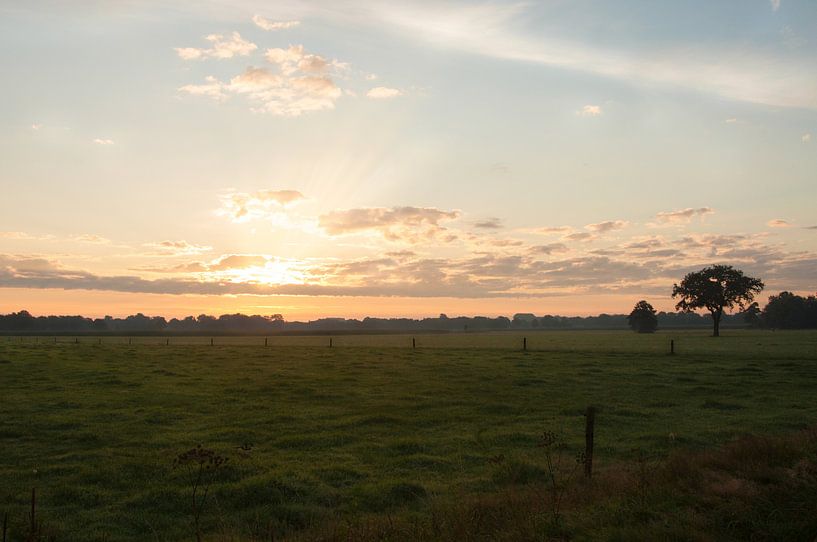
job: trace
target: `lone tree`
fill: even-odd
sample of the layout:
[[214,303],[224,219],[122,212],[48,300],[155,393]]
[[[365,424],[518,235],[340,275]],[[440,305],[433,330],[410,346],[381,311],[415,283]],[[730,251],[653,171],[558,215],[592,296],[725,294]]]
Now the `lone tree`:
[[696,309],[705,308],[710,311],[714,323],[713,336],[719,336],[719,328],[724,309],[731,309],[736,306],[743,310],[754,301],[754,297],[762,291],[764,284],[761,280],[744,275],[743,272],[728,265],[714,265],[686,275],[680,284],[673,284],[672,298],[680,297],[680,301],[676,305],[676,309],[685,312],[691,312]]
[[627,318],[631,329],[639,333],[655,333],[658,323],[655,310],[650,303],[645,300],[640,300],[634,307],[634,308]]

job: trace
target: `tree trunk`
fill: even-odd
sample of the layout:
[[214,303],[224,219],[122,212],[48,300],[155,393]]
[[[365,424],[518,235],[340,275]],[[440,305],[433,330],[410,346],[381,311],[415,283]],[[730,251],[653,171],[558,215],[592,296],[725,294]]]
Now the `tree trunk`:
[[722,314],[721,310],[712,313],[713,321],[714,322],[713,337],[720,337],[719,330],[720,322]]

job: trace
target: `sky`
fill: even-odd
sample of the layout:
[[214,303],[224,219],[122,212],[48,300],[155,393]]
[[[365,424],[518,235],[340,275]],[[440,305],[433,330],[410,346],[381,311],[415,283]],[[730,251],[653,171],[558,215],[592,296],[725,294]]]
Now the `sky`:
[[627,313],[640,298],[672,311],[671,286],[689,272],[714,264],[730,264],[766,281],[763,299],[784,289],[804,294],[817,292],[817,5],[813,0],[654,1],[556,0],[533,2],[194,1],[0,0],[0,313],[26,309],[35,314],[127,315],[139,312],[169,316],[227,313],[282,314],[289,320],[325,317],[474,315]]

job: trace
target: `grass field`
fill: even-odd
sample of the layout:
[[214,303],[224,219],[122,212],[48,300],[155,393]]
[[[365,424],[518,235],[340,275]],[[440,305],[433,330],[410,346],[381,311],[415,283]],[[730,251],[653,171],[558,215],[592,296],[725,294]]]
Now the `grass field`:
[[[8,511],[13,532],[23,530],[32,486],[38,488],[38,517],[62,540],[191,540],[189,487],[173,464],[174,456],[200,443],[230,458],[217,479],[204,522],[209,532],[230,532],[247,536],[263,532],[291,533],[335,518],[418,517],[437,504],[500,491],[545,477],[543,457],[536,445],[543,430],[562,431],[570,451],[583,448],[584,407],[596,404],[596,463],[599,469],[633,458],[637,450],[662,457],[674,450],[714,448],[745,433],[785,433],[817,423],[817,332],[728,331],[718,340],[702,332],[673,332],[644,335],[621,332],[543,332],[527,334],[529,351],[521,352],[521,334],[466,334],[417,336],[418,349],[410,349],[411,335],[339,336],[330,350],[326,337],[275,337],[265,349],[262,338],[219,338],[213,348],[205,337],[200,344],[164,344],[164,339],[144,337],[127,346],[125,340],[83,338],[80,343],[0,339],[0,512]],[[667,355],[672,337],[677,354]]]

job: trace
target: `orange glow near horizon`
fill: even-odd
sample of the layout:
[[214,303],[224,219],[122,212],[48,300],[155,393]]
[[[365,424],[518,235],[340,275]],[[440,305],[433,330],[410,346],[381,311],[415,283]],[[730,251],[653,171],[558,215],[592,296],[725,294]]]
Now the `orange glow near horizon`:
[[[217,315],[236,312],[266,315],[280,313],[288,320],[311,320],[326,317],[361,318],[368,316],[377,317],[435,317],[443,312],[451,316],[511,316],[515,313],[528,312],[538,315],[588,316],[603,313],[627,314],[640,297],[627,294],[553,297],[537,299],[523,298],[500,298],[478,299],[443,298],[291,296],[210,296],[143,294],[69,290],[0,289],[0,314],[26,310],[36,316],[53,314],[66,315],[79,315],[95,318],[107,315],[121,317],[138,313],[169,318],[203,314]],[[664,299],[646,297],[658,310],[673,310],[673,301],[668,297]]]

